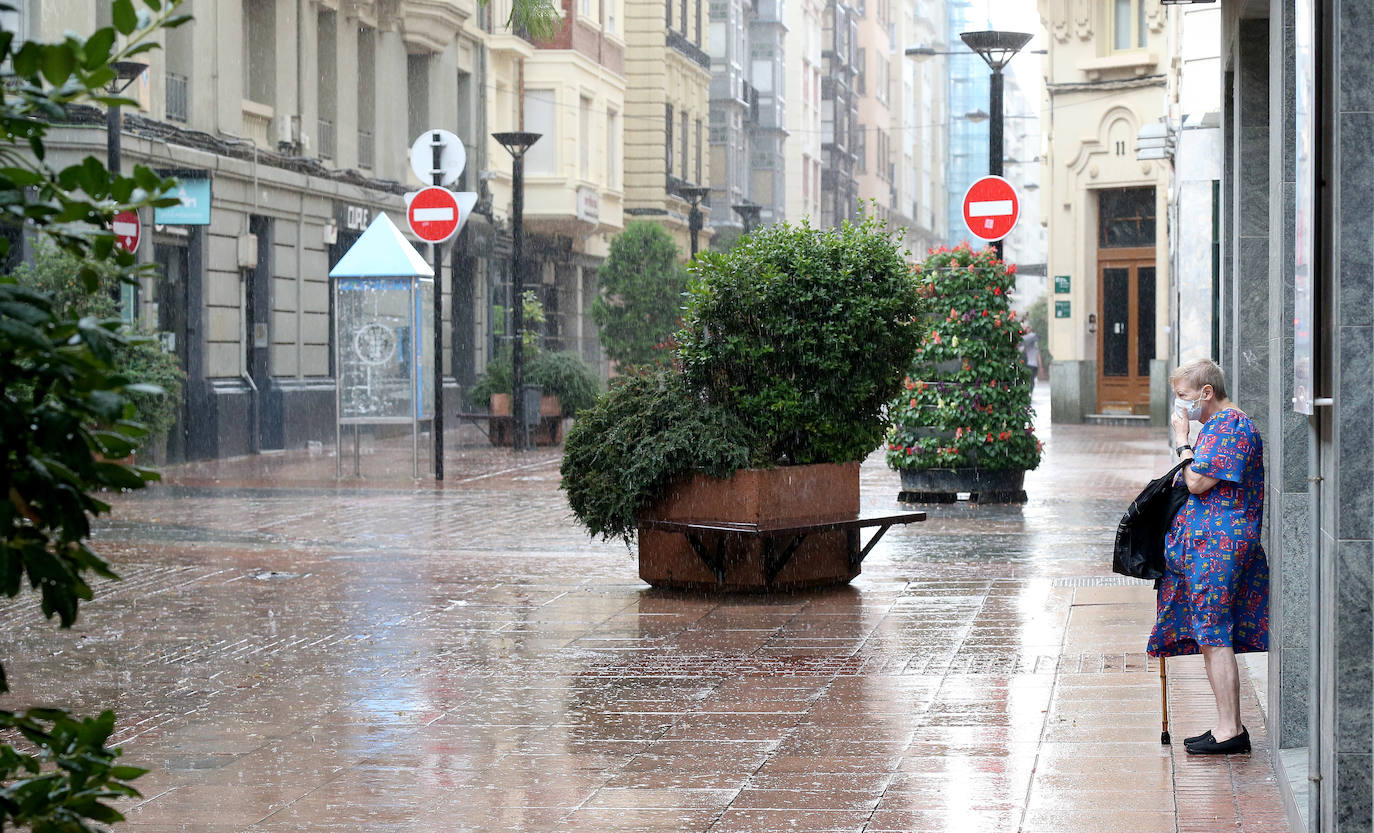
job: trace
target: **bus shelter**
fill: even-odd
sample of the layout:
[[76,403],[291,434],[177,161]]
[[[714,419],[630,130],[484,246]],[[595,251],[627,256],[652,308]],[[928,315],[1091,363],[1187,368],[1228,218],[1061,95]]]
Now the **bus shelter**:
[[352,426],[354,439],[354,475],[360,475],[360,427],[364,425],[410,425],[414,477],[419,478],[419,438],[421,422],[433,422],[434,408],[432,349],[426,347],[434,337],[426,328],[432,325],[435,299],[433,270],[385,214],[381,212],[330,272],[334,297],[336,405],[336,476],[342,476],[342,437],[345,426]]

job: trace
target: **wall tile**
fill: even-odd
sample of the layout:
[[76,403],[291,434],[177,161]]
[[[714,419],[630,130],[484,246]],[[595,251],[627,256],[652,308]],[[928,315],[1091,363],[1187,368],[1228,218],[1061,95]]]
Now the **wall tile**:
[[1374,65],[1374,41],[1369,35],[1374,29],[1374,6],[1364,0],[1346,0],[1337,4],[1339,9],[1333,19],[1338,29],[1339,48],[1336,57],[1340,99],[1336,107],[1341,111],[1374,111],[1374,86],[1370,82],[1370,70]]
[[1281,669],[1279,679],[1279,748],[1293,748],[1308,745],[1308,704],[1311,668],[1309,652],[1305,648],[1298,650],[1283,649],[1281,656]]
[[1337,537],[1344,539],[1370,539],[1374,530],[1374,455],[1374,357],[1374,326],[1343,326],[1338,328],[1339,376],[1336,382],[1337,409],[1334,416],[1338,423],[1339,448]]
[[[1338,325],[1374,325],[1374,236],[1374,193],[1367,187],[1341,187],[1339,194],[1339,265],[1336,280],[1338,284]],[[1368,151],[1374,144],[1374,112],[1342,113],[1339,117],[1339,178],[1342,183],[1374,183],[1374,155]]]
[[1336,833],[1369,833],[1371,829],[1371,814],[1374,810],[1371,804],[1371,788],[1374,784],[1371,774],[1371,754],[1345,754],[1337,753],[1335,760],[1335,807]]
[[1342,541],[1336,544],[1334,601],[1335,633],[1336,693],[1334,741],[1336,751],[1369,754],[1374,738],[1371,720],[1371,692],[1374,688],[1371,666],[1374,662],[1374,622],[1371,618],[1371,576],[1374,569],[1374,543],[1367,541]]

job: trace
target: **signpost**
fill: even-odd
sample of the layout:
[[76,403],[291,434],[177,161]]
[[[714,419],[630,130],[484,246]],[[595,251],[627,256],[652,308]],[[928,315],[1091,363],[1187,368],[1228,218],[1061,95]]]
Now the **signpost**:
[[137,252],[141,241],[141,225],[137,213],[133,211],[122,211],[113,216],[112,229],[119,247],[132,254]]
[[435,411],[433,419],[434,447],[434,467],[436,480],[443,481],[443,409],[442,262],[443,256],[441,244],[457,233],[476,201],[476,194],[468,192],[455,195],[444,188],[458,180],[466,164],[466,151],[461,139],[450,131],[431,128],[416,138],[410,149],[410,164],[417,177],[431,186],[423,189],[411,200],[407,215],[411,229],[420,238],[431,244],[435,277],[434,332],[434,383]]
[[441,243],[452,237],[458,229],[460,220],[460,210],[455,194],[442,187],[432,186],[419,191],[411,201],[407,213],[407,217],[411,230],[423,241],[433,244]]
[[963,216],[966,226],[974,237],[987,242],[1002,240],[1013,230],[1019,217],[1019,200],[1013,185],[1002,177],[990,175],[981,178],[973,183],[966,192],[963,202]]

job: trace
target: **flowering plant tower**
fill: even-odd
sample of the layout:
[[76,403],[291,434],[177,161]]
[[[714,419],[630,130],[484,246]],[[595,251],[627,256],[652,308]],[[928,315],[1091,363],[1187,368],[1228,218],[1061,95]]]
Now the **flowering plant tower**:
[[1000,261],[990,247],[975,252],[968,244],[932,249],[916,270],[931,310],[913,333],[921,342],[902,389],[889,406],[890,424],[886,457],[889,467],[902,472],[903,500],[922,502],[950,502],[962,491],[979,502],[1023,501],[1023,472],[1038,467],[1042,446],[1034,434],[1031,401],[1031,372],[1020,352],[1021,340],[1028,329],[1010,306],[1008,295],[1015,281],[1015,266]]

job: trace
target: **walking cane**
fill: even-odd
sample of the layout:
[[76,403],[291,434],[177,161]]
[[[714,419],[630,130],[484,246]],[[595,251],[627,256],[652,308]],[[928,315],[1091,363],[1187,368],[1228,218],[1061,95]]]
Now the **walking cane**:
[[1161,687],[1162,713],[1161,745],[1171,745],[1169,729],[1167,680],[1166,671],[1166,658],[1162,656],[1159,659],[1159,671]]

